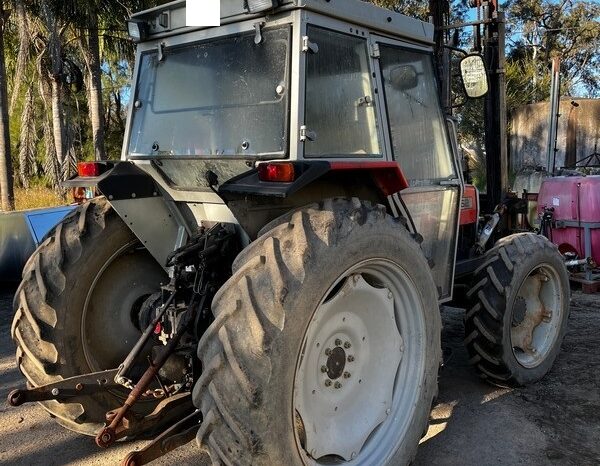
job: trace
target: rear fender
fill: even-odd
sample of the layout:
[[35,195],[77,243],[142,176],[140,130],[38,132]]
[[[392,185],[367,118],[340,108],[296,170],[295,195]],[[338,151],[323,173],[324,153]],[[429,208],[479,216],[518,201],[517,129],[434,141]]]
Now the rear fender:
[[[316,161],[312,162],[272,162],[272,164],[282,163],[294,165],[295,181],[287,182],[264,181],[259,178],[259,169],[253,169],[227,181],[220,186],[218,192],[231,210],[242,227],[251,238],[255,238],[263,226],[289,211],[327,198],[344,197],[355,197],[375,203],[386,205],[391,215],[398,216],[393,196],[409,186],[407,181],[397,162],[340,162]],[[403,216],[408,216],[408,212],[402,211]]]
[[116,212],[161,266],[165,267],[167,258],[171,252],[184,244],[189,235],[189,228],[174,202],[166,199],[152,177],[131,162],[122,161],[114,164],[96,177],[77,177],[62,184],[66,187],[95,187],[104,195]]

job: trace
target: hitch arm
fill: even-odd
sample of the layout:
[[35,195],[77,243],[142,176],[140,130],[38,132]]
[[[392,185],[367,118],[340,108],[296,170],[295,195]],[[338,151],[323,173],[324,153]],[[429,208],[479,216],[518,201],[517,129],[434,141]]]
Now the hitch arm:
[[91,395],[108,390],[122,388],[113,381],[117,372],[117,368],[112,370],[102,371],[69,378],[53,383],[30,389],[16,389],[10,392],[8,396],[8,404],[16,407],[28,402],[35,402],[51,400],[55,400],[59,402],[68,402],[77,397]]
[[166,430],[149,444],[140,450],[131,452],[123,459],[121,466],[141,466],[149,463],[175,449],[192,441],[196,436],[197,431],[202,420],[202,414],[200,410],[196,410]]

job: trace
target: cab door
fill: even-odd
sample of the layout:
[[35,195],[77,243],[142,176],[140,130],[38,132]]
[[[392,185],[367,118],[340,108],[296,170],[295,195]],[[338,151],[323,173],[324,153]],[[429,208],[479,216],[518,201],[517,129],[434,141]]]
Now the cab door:
[[453,152],[445,117],[441,106],[435,74],[433,52],[428,48],[383,38],[373,37],[371,45],[372,56],[376,65],[382,121],[387,122],[385,126],[386,152],[399,163],[411,186],[402,192],[395,203],[405,206],[411,216],[417,231],[424,239],[422,248],[432,268],[432,273],[438,288],[440,301],[451,300],[457,246],[459,215],[463,186],[459,173],[456,156]]

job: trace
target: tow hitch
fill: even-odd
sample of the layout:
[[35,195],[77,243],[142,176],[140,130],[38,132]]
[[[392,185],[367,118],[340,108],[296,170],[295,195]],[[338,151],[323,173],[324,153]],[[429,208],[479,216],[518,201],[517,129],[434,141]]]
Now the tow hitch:
[[[230,269],[236,250],[234,228],[223,224],[217,224],[209,228],[204,228],[189,240],[187,244],[170,255],[166,265],[173,268],[172,278],[167,285],[162,286],[161,292],[150,296],[137,314],[141,336],[118,368],[76,376],[35,388],[14,390],[9,394],[8,403],[12,406],[19,406],[26,402],[55,401],[62,403],[77,403],[81,398],[109,392],[121,405],[107,412],[105,425],[97,434],[95,440],[98,447],[107,448],[120,439],[131,438],[144,434],[158,434],[157,426],[170,426],[142,450],[130,453],[123,461],[123,465],[132,466],[145,464],[194,439],[202,417],[201,412],[193,407],[191,389],[201,372],[199,366],[194,360],[199,337],[204,330],[201,326],[210,324],[210,303],[216,291],[230,274]],[[151,413],[143,415],[131,409],[139,400],[159,400]],[[153,350],[148,355],[150,345]]]
[[28,402],[36,402],[54,400],[60,402],[76,402],[77,397],[92,395],[106,391],[121,389],[123,388],[114,382],[114,378],[117,372],[117,368],[112,370],[102,371],[69,378],[53,383],[30,389],[16,389],[10,392],[8,396],[8,404],[14,407],[19,406]]

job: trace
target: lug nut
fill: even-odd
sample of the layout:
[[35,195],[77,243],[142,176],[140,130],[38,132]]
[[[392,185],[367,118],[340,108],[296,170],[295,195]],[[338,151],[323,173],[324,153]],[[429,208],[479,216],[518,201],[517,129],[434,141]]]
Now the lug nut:
[[322,367],[321,365],[321,371],[322,373],[326,373],[328,370],[327,366],[323,365]]
[[345,379],[349,379],[351,376],[352,375],[348,372],[344,372],[343,376]]
[[336,339],[335,341],[335,345],[338,347],[342,345],[342,341],[340,339]]
[[325,354],[326,356],[330,356],[331,354],[331,350],[332,349],[328,348],[325,350]]
[[335,389],[339,389],[342,388],[342,384],[340,382],[336,382],[334,386]]
[[347,341],[344,344],[344,348],[347,349],[351,348],[351,343]]
[[75,387],[77,391],[81,391],[84,387],[83,388],[83,384],[79,383],[77,383]]
[[329,379],[328,378],[325,382],[325,386],[328,387],[330,387],[332,385],[332,381]]
[[353,362],[355,361],[355,357],[353,355],[349,355],[347,358],[348,362]]
[[58,396],[59,394],[59,390],[58,388],[54,388],[51,390],[51,394],[54,396]]

